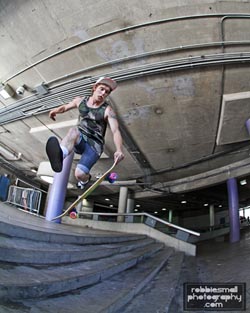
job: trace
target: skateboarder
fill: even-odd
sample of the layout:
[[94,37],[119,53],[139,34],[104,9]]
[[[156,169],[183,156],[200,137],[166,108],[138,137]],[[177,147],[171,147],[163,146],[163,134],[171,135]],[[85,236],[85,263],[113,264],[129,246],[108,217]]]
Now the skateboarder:
[[63,164],[63,159],[73,151],[81,155],[80,161],[77,165],[75,172],[75,176],[78,181],[78,187],[83,189],[90,179],[90,170],[100,157],[103,151],[104,139],[107,124],[108,122],[113,135],[113,139],[116,149],[113,158],[119,162],[125,157],[122,150],[122,139],[116,115],[112,108],[106,101],[106,99],[110,93],[116,89],[117,85],[116,81],[108,77],[101,77],[94,83],[92,90],[92,95],[89,97],[77,97],[67,104],[62,105],[50,111],[49,116],[51,119],[56,120],[56,115],[60,114],[75,108],[79,109],[79,121],[78,126],[71,128],[61,142],[61,144],[55,136],[49,138],[46,145],[46,151],[51,164],[52,169],[56,172],[61,172]]

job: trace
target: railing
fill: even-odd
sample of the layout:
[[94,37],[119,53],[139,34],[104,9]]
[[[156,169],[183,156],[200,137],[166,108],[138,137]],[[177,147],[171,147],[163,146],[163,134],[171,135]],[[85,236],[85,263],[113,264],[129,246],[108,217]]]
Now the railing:
[[85,212],[79,212],[78,217],[82,219],[88,219],[90,218],[96,221],[103,221],[116,222],[120,220],[126,223],[143,223],[150,227],[154,228],[160,231],[176,238],[184,241],[188,241],[190,235],[199,237],[200,233],[171,223],[167,221],[161,219],[150,214],[144,212],[138,213],[107,213]]
[[27,211],[32,212],[39,214],[40,208],[41,198],[42,194],[41,191],[36,190],[31,188],[24,188],[11,185],[9,188],[8,197],[6,201],[17,206],[22,208]]

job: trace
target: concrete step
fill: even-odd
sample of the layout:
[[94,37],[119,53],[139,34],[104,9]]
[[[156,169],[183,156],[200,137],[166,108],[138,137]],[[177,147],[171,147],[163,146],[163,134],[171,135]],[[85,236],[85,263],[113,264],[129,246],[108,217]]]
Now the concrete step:
[[167,263],[161,270],[153,280],[149,282],[141,292],[129,303],[125,306],[120,309],[117,313],[130,313],[141,312],[145,313],[162,312],[166,313],[168,312],[174,297],[176,296],[176,288],[177,288],[184,258],[184,254],[181,252],[177,252],[179,253],[172,254]]
[[139,262],[161,250],[164,244],[154,243],[141,248],[138,248],[132,251],[114,255],[112,257],[68,265],[43,267],[42,268],[31,266],[17,266],[6,264],[0,264],[0,299],[3,300],[19,299],[45,297],[65,292],[69,292],[76,289],[89,286],[97,283],[134,266]]
[[[184,295],[183,294],[183,284],[187,282],[192,283],[197,283],[201,281],[199,277],[199,266],[198,266],[196,258],[191,256],[185,256],[183,262],[180,273],[179,278],[179,280],[175,290],[175,294],[168,310],[167,313],[182,313],[183,311],[183,304],[184,306],[183,299]],[[196,311],[194,312],[200,313],[206,311],[201,310],[203,311]]]
[[64,264],[97,259],[111,256],[115,254],[127,252],[139,247],[143,247],[154,242],[154,240],[149,238],[129,241],[114,244],[92,245],[75,245],[51,243],[21,239],[12,237],[0,236],[0,261],[5,262],[24,264]]
[[[66,313],[70,312],[79,313],[85,313],[114,312],[118,313],[147,312],[153,313],[159,311],[163,306],[167,308],[173,297],[176,284],[178,277],[182,254],[174,254],[174,250],[143,235],[127,234],[119,232],[103,231],[75,225],[59,224],[48,222],[43,218],[23,213],[4,206],[0,211],[0,313]],[[147,303],[142,307],[143,302]]]
[[1,220],[0,221],[0,234],[7,236],[20,238],[27,239],[31,239],[35,241],[41,241],[57,243],[72,244],[84,245],[95,244],[102,244],[117,243],[132,240],[137,240],[147,237],[143,235],[127,234],[117,232],[99,231],[77,226],[63,225],[56,225],[53,223],[42,220],[43,223],[39,225],[25,224],[17,224]]
[[[173,252],[173,248],[165,248],[146,259],[145,258],[138,264],[129,270],[120,273],[113,276],[112,277],[86,289],[78,289],[77,291],[45,299],[37,299],[27,300],[23,299],[16,301],[1,302],[0,307],[0,313],[19,313],[23,312],[38,313],[66,313],[70,312],[79,313],[101,313],[124,312],[123,309],[129,301],[142,291],[165,265],[168,261]],[[138,311],[134,311],[133,313],[144,312],[143,310],[139,309]],[[149,313],[157,312],[155,309]],[[155,303],[153,299],[150,301]],[[168,281],[172,279],[169,277]]]
[[98,230],[88,227],[77,226],[76,224],[69,225],[56,223],[47,221],[44,217],[33,215],[10,206],[10,205],[4,203],[0,203],[0,234],[7,236],[21,238],[36,241],[42,241],[54,243],[73,244],[78,244],[82,245],[89,244],[99,244],[116,243],[146,238],[146,235],[127,234],[120,232]]

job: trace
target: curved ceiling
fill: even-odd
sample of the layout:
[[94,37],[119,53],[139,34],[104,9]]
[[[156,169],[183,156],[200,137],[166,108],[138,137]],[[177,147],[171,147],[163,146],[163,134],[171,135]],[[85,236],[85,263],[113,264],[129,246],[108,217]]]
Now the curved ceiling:
[[[48,137],[53,134],[62,139],[71,126],[76,124],[77,112],[72,111],[59,115],[55,123],[47,117],[49,110],[80,95],[89,95],[91,87],[98,77],[107,75],[117,80],[119,88],[108,99],[118,114],[126,159],[118,166],[119,180],[125,182],[137,200],[152,197],[162,205],[167,204],[176,208],[184,193],[224,183],[231,177],[247,177],[249,172],[249,134],[245,123],[249,119],[250,75],[249,67],[250,55],[250,3],[246,1],[192,1],[187,6],[187,1],[144,1],[143,8],[138,0],[125,1],[119,0],[107,3],[103,1],[56,1],[42,0],[13,2],[0,0],[0,78],[4,88],[12,96],[7,99],[0,95],[0,150],[2,167],[33,183],[42,183],[31,171],[47,159],[44,148]],[[109,129],[106,136],[105,155],[93,169],[93,176],[103,173],[112,162],[114,147]],[[120,186],[104,185],[96,194],[116,194]],[[208,189],[206,198],[202,193],[199,201],[194,201],[193,207],[200,207],[202,202],[208,199],[215,201],[215,193]],[[19,95],[17,89],[24,86],[24,93]],[[6,155],[1,149],[7,149],[11,155]],[[244,196],[244,204],[248,204],[248,196]],[[79,157],[75,156],[73,169]],[[70,193],[76,195],[78,191],[74,190]]]

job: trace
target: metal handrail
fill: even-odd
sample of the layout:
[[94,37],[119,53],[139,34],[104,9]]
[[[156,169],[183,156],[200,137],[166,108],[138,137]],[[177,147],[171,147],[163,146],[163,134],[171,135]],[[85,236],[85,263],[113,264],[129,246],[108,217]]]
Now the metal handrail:
[[110,213],[84,212],[79,212],[78,214],[79,216],[84,215],[110,216],[145,216],[175,229],[180,230],[195,236],[200,236],[200,233],[185,228],[171,223],[154,216],[145,212],[137,213]]

